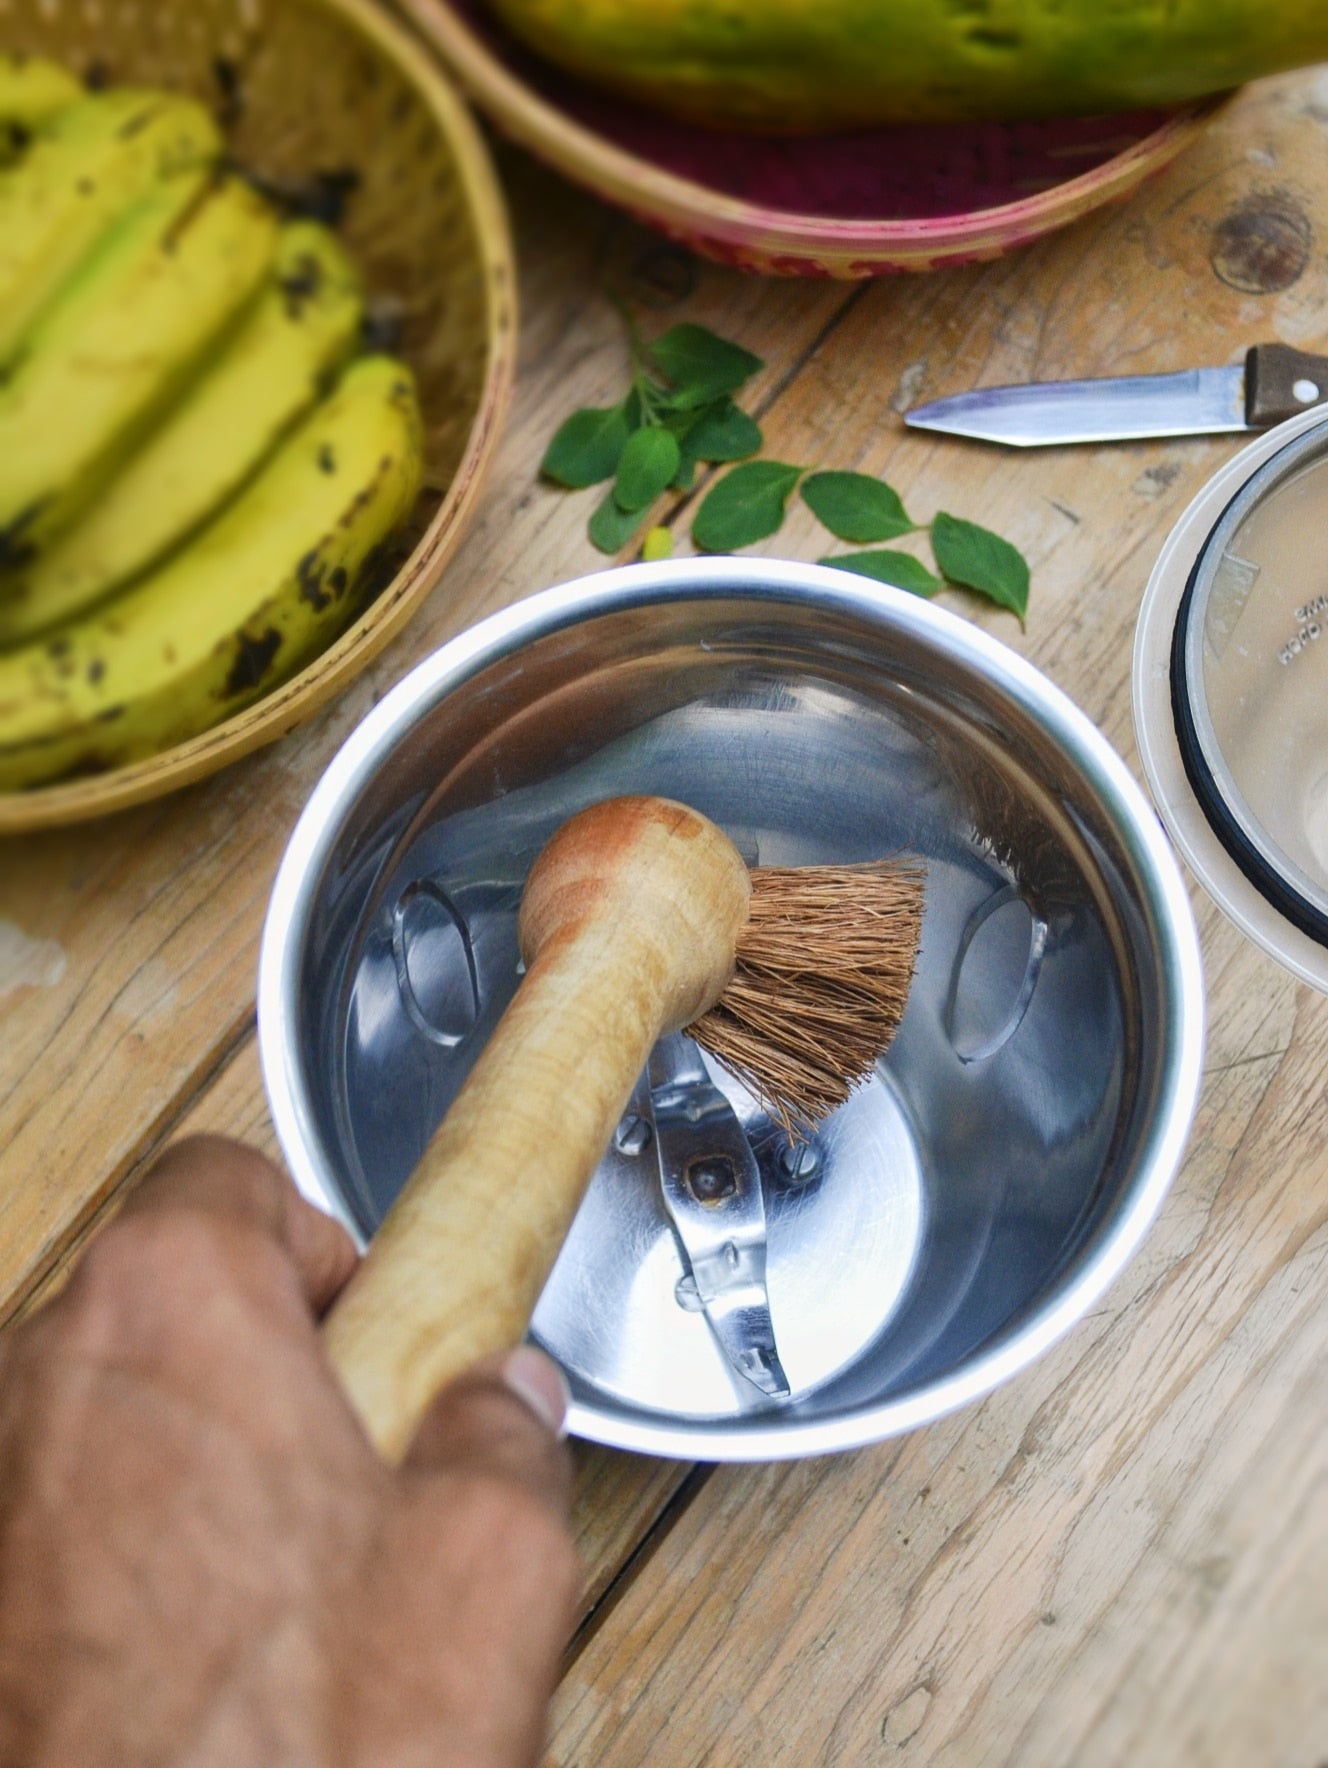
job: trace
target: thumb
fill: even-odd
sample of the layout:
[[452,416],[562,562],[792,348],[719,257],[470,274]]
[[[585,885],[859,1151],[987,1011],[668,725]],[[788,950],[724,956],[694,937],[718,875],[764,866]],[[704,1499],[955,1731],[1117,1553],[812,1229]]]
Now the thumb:
[[562,1517],[570,1510],[571,1461],[562,1439],[568,1399],[565,1381],[556,1363],[536,1349],[525,1344],[514,1351],[484,1360],[441,1392],[422,1423],[402,1465],[422,1471],[456,1471],[503,1477],[527,1486]]

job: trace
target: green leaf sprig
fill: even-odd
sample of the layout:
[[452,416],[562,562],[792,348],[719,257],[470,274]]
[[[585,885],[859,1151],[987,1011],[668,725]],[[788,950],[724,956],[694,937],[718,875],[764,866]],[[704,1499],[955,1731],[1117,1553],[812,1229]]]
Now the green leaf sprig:
[[[698,324],[679,323],[648,344],[631,312],[620,304],[631,348],[632,384],[618,405],[572,412],[555,434],[540,465],[543,476],[570,490],[613,482],[590,518],[588,536],[599,550],[615,555],[638,534],[652,505],[668,490],[687,491],[693,487],[698,466],[737,463],[707,491],[692,520],[692,540],[703,551],[727,554],[777,533],[795,487],[820,523],[839,540],[864,550],[826,556],[819,561],[922,596],[933,596],[946,582],[973,590],[1025,621],[1030,579],[1028,563],[1014,546],[985,528],[940,511],[927,529],[938,573],[911,554],[880,544],[925,530],[908,515],[896,490],[877,478],[857,472],[820,471],[756,457],[764,444],[760,425],[735,402],[735,395],[765,364],[751,352]],[[668,528],[650,527],[641,550],[645,559],[668,558],[673,544]]]
[[[937,514],[928,530],[939,576],[913,555],[886,548],[829,556],[820,561],[929,598],[947,582],[973,590],[1012,612],[1025,624],[1030,583],[1029,564],[1015,547],[991,531],[942,511]],[[888,539],[924,529],[909,518],[900,499],[891,487],[867,475],[840,472],[811,475],[802,484],[802,497],[825,527],[839,539],[853,543]]]
[[615,407],[578,409],[557,429],[541,464],[542,475],[569,489],[582,489],[612,480],[612,485],[591,518],[588,534],[599,550],[615,554],[637,533],[651,504],[667,489],[690,490],[698,464],[740,461],[760,451],[763,442],[759,426],[733,402],[732,395],[765,365],[758,357],[699,325],[680,323],[647,345],[632,315],[623,308],[631,348],[632,380],[626,395]]

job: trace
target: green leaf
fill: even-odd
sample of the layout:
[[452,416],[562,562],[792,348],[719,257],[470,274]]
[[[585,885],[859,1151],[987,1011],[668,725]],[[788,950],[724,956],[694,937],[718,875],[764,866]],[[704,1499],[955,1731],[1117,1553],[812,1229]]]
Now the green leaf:
[[886,483],[868,475],[854,472],[819,472],[805,479],[800,494],[821,523],[841,541],[862,544],[894,539],[914,530],[914,525],[907,514],[897,493]]
[[974,590],[1015,613],[1023,624],[1027,610],[1030,576],[1027,561],[1013,545],[986,529],[943,512],[937,514],[931,530],[932,547],[941,570],[948,581]]
[[679,438],[681,449],[680,465],[672,481],[674,489],[691,489],[698,461],[718,463],[745,459],[760,452],[763,441],[760,426],[726,396],[697,412],[678,413],[664,421]]
[[726,397],[703,409],[694,426],[687,431],[683,440],[684,452],[698,460],[714,463],[743,460],[760,452],[763,440],[762,432],[755,420]]
[[624,511],[642,511],[667,488],[679,466],[680,452],[678,440],[669,430],[654,425],[636,430],[628,439],[620,454],[613,496]]
[[559,428],[549,445],[540,467],[542,475],[568,488],[581,489],[613,477],[632,428],[625,402],[610,408],[583,408],[572,413]]
[[804,469],[776,461],[758,460],[735,467],[712,487],[702,502],[693,521],[693,540],[706,552],[730,552],[774,534],[782,523],[786,502]]
[[875,550],[822,558],[819,562],[823,565],[840,568],[925,597],[933,596],[941,587],[941,579],[935,575],[920,561],[911,555],[896,550]]
[[687,323],[673,326],[652,344],[650,353],[655,363],[672,385],[670,401],[675,409],[692,409],[707,405],[721,396],[733,392],[764,366],[762,359],[702,326]]
[[641,524],[643,514],[639,511],[622,511],[612,491],[607,494],[590,519],[588,526],[588,535],[595,547],[606,554],[616,554],[631,540]]
[[654,526],[649,529],[644,538],[641,556],[644,561],[652,562],[669,559],[673,552],[673,536],[671,530],[665,526]]

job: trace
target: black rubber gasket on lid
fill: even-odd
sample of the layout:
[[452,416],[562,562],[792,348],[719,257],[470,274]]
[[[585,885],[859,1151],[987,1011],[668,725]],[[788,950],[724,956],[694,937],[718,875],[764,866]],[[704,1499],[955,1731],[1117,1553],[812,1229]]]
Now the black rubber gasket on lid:
[[1328,917],[1319,911],[1272,866],[1233,816],[1205,759],[1190,703],[1185,653],[1197,581],[1213,538],[1235,504],[1245,495],[1251,480],[1226,505],[1192,567],[1178,610],[1172,636],[1170,682],[1173,721],[1184,770],[1202,811],[1221,844],[1251,884],[1287,921],[1316,942],[1328,948]]

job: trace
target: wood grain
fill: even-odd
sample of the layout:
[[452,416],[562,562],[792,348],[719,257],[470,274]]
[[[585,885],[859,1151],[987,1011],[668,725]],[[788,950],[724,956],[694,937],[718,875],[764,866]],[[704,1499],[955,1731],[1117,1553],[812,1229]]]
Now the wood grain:
[[[1197,893],[1211,1016],[1206,1090],[1188,1162],[1155,1230],[1108,1298],[1053,1354],[982,1405],[902,1441],[828,1462],[718,1471],[670,1509],[683,1470],[592,1451],[580,1458],[577,1514],[599,1607],[560,1697],[549,1760],[559,1765],[906,1762],[910,1764],[1314,1768],[1327,1757],[1328,1538],[1325,1100],[1328,1005],[1257,954]],[[12,1310],[57,1263],[154,1147],[178,1127],[209,1125],[269,1141],[251,1038],[253,974],[263,904],[282,843],[319,768],[376,694],[440,639],[519,594],[598,565],[583,532],[594,494],[567,498],[533,482],[533,467],[555,422],[577,401],[608,402],[623,375],[618,323],[591,290],[608,277],[648,312],[714,324],[768,357],[759,392],[772,457],[886,473],[920,520],[939,508],[989,523],[1027,549],[1035,570],[1028,628],[956,592],[945,598],[1045,668],[1132,759],[1128,671],[1137,600],[1167,528],[1234,442],[1208,439],[1020,456],[907,434],[896,413],[914,400],[982,382],[1228,362],[1264,339],[1320,350],[1328,339],[1328,266],[1319,237],[1302,257],[1258,243],[1321,233],[1328,174],[1328,72],[1251,87],[1201,146],[1125,207],[994,266],[860,290],[752,282],[695,263],[509,155],[526,314],[515,412],[476,524],[422,618],[328,714],[272,752],[168,803],[85,830],[0,844],[0,1131],[5,1181],[0,1296]],[[831,548],[798,507],[769,551],[811,558]],[[684,538],[691,499],[659,507]]]
[[1260,1764],[1265,1768],[1314,1768],[1328,1733],[1328,1685],[1321,1674],[1328,1621],[1328,1330],[1321,1303],[1328,1266],[1328,1192],[1323,1151],[1328,1111],[1321,1070],[1328,1002],[1294,990],[1289,1048],[1210,1071],[1192,1157],[1144,1255],[1062,1347],[980,1407],[891,1445],[826,1462],[716,1472],[575,1664],[559,1697],[553,1763],[922,1763],[939,1765]]

